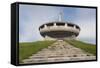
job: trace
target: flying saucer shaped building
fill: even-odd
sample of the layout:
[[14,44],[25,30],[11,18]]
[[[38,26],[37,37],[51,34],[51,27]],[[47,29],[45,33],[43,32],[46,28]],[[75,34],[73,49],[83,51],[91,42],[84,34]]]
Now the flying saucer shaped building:
[[61,15],[59,18],[59,21],[49,22],[40,26],[39,29],[41,35],[47,40],[58,40],[61,39],[59,40],[70,39],[74,39],[78,36],[80,31],[80,27],[78,25],[71,23],[61,21]]
[[72,23],[62,22],[51,22],[44,24],[39,27],[40,34],[46,39],[48,40],[61,39],[74,39],[78,36],[80,31],[80,27],[77,25]]

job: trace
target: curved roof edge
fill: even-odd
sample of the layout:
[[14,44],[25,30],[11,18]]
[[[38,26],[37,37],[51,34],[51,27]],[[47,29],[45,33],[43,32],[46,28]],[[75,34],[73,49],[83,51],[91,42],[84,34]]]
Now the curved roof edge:
[[57,21],[53,21],[55,22],[50,22],[42,24],[39,28],[40,31],[40,28],[44,25],[55,23],[63,23],[66,24],[64,23],[75,25],[80,29],[78,30],[81,30],[79,26],[73,23],[67,22],[65,22],[61,21],[63,22]]

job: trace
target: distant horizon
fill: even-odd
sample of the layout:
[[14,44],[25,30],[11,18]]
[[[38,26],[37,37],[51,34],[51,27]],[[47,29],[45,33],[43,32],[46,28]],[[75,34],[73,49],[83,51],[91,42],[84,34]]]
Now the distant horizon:
[[[89,41],[84,40],[76,39],[77,40],[85,43],[92,44],[96,45],[96,40],[87,40]],[[52,40],[47,40],[41,39],[43,40],[39,39],[41,40],[31,41],[25,42],[27,41],[19,42],[20,43],[25,43],[32,42],[43,41],[50,41]]]
[[62,20],[64,21],[73,23],[77,25],[81,28],[81,30],[78,37],[76,38],[78,39],[85,42],[89,43],[96,44],[96,18],[95,19],[96,15],[96,10],[92,8],[80,8],[74,7],[76,8],[70,7],[59,7],[61,6],[57,7],[51,6],[30,5],[19,5],[19,42],[32,42],[37,41],[43,39],[43,38],[40,34],[39,29],[38,31],[39,26],[40,26],[45,23],[55,21],[59,20],[58,19],[59,13],[62,12],[63,12],[62,16],[63,16]]

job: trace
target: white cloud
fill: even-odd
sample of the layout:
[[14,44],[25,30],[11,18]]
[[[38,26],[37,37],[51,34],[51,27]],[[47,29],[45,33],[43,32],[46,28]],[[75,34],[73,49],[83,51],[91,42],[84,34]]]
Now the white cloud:
[[19,23],[20,21],[19,26],[20,26],[19,29],[19,37],[20,35],[19,40],[21,42],[25,42],[34,41],[42,39],[42,36],[40,34],[38,29],[40,25],[43,25],[41,24],[46,23],[53,20],[56,20],[55,17],[56,16],[59,14],[60,9],[59,8],[49,7],[51,6],[46,7],[44,6],[40,6],[26,5],[20,5],[20,9],[19,12],[20,10],[19,15],[20,15],[19,18]]
[[[95,16],[96,14],[95,14],[95,9],[88,9],[88,8],[87,9],[85,8],[85,9],[82,9],[82,8],[78,9],[78,11],[77,11],[77,16],[76,18],[75,21],[80,26],[81,29],[80,33],[78,37],[80,39],[84,41],[84,40],[87,41],[88,40],[88,42],[91,42],[91,40],[94,40],[95,41],[96,40],[96,18],[95,17],[97,17]],[[94,41],[93,43],[95,43]],[[89,40],[90,40],[90,41]]]
[[[41,6],[25,5],[20,5],[19,16],[19,37],[20,35],[19,40],[21,42],[29,42],[39,40],[44,38],[40,35],[40,34],[38,29],[40,25],[41,25],[50,21],[58,20],[56,19],[59,17],[57,17],[62,10],[63,12],[63,8],[65,10],[64,14],[66,14],[67,9],[68,10],[67,15],[70,15],[70,20],[76,24],[80,26],[81,30],[80,34],[79,34],[78,38],[82,40],[93,39],[95,40],[95,35],[96,37],[95,32],[96,32],[95,29],[96,28],[95,25],[96,21],[95,23],[95,9],[81,8],[75,8],[77,9],[73,8],[75,9],[71,8],[71,9],[64,7],[66,8],[62,7],[64,8],[58,7],[45,6]],[[77,14],[74,14],[75,13]]]

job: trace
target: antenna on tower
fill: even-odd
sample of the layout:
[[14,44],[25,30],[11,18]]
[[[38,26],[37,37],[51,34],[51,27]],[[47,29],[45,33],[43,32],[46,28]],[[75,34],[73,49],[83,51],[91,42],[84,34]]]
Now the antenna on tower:
[[62,12],[60,12],[59,15],[59,21],[62,21]]
[[62,13],[60,11],[59,16],[59,21],[63,20],[62,19],[61,17]]

